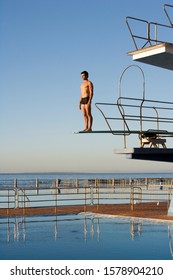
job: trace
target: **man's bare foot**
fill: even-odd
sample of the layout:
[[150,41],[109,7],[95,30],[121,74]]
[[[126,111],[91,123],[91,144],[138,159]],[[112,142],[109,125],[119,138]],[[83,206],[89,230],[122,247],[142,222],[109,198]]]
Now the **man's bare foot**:
[[91,128],[87,128],[89,129],[85,130],[85,132],[91,132],[93,130]]

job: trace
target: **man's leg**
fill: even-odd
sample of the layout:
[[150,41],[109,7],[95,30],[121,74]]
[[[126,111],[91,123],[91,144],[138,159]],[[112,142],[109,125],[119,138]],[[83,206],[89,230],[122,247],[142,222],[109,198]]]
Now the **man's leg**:
[[84,131],[88,130],[88,116],[87,111],[84,104],[83,106],[82,104],[82,108],[81,108],[83,113],[84,119],[84,127],[85,125]]
[[87,131],[91,131],[92,129],[93,118],[91,112],[91,105],[87,106],[87,111],[86,109],[87,116],[87,120],[88,120],[87,124],[89,124],[87,126],[87,128],[88,126]]

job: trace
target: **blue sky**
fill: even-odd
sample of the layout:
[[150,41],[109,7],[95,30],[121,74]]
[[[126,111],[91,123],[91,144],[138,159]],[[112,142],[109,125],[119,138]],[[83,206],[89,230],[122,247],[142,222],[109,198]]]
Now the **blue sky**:
[[[95,102],[115,102],[118,95],[118,84],[121,73],[128,65],[133,64],[132,59],[126,53],[135,49],[125,22],[126,16],[132,16],[149,20],[166,23],[163,10],[164,1],[160,0],[123,0],[119,1],[111,0],[91,0],[85,1],[77,0],[0,0],[0,95],[1,99],[0,122],[1,131],[0,160],[0,172],[70,172],[158,172],[163,171],[172,172],[172,164],[168,163],[147,162],[127,160],[124,156],[114,155],[114,149],[123,147],[123,140],[118,136],[95,134],[76,135],[72,132],[84,129],[82,113],[78,109],[81,79],[80,73],[83,69],[89,71],[95,89],[93,103],[94,130],[102,130],[106,128],[104,121],[94,105]],[[146,65],[138,64],[145,72],[147,87],[147,97],[162,99],[167,98],[171,100],[172,96],[171,71],[161,69]],[[130,85],[129,91],[135,82],[134,78]],[[173,4],[172,1],[167,0],[166,4]]]

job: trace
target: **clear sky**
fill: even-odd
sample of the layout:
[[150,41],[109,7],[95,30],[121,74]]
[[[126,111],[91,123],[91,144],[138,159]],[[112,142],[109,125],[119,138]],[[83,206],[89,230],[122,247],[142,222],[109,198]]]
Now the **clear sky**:
[[[87,70],[94,85],[93,112],[94,121],[93,130],[104,130],[106,127],[101,115],[94,105],[95,102],[115,102],[118,95],[118,83],[121,73],[128,65],[133,64],[132,59],[126,53],[135,49],[125,22],[126,15],[159,22],[167,23],[163,10],[164,0],[147,0],[143,1],[137,0],[85,0],[0,0],[0,128],[0,172],[99,172],[172,172],[172,164],[142,161],[129,160],[122,156],[114,154],[114,149],[123,147],[123,138],[110,135],[93,134],[77,135],[72,132],[83,130],[83,117],[78,105],[80,95],[81,71]],[[147,88],[147,96],[160,99],[167,98],[171,100],[172,96],[172,71],[164,70],[151,66],[139,64],[145,73]],[[131,82],[130,87],[135,83],[135,77]],[[167,0],[166,4],[173,4],[171,0]]]

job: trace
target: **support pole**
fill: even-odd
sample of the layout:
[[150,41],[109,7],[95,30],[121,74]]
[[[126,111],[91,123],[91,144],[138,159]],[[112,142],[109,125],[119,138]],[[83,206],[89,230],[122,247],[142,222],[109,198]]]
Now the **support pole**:
[[15,177],[14,182],[14,202],[15,208],[18,208],[19,206],[18,192],[17,185],[17,180]]

